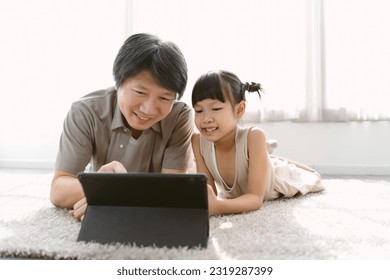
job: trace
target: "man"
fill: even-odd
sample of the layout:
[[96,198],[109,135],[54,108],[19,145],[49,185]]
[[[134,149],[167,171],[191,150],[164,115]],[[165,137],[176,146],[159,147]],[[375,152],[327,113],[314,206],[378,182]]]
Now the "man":
[[93,171],[104,172],[146,172],[185,173],[191,154],[190,140],[193,130],[193,123],[191,110],[185,103],[177,101],[183,95],[187,82],[187,66],[183,55],[177,46],[171,42],[163,41],[156,36],[148,34],[136,34],[129,37],[120,49],[114,63],[113,71],[116,87],[93,92],[74,102],[65,120],[55,167],[50,196],[52,202],[55,206],[72,209],[70,213],[79,219],[83,217],[86,207],[86,202],[82,188],[77,178],[77,173],[85,170],[89,162]]

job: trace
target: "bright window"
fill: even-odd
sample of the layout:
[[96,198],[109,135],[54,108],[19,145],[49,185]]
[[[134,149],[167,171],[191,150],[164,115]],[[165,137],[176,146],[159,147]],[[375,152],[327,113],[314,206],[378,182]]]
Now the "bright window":
[[383,0],[326,0],[241,0],[203,0],[193,1],[171,0],[160,1],[146,0],[133,0],[130,25],[133,33],[142,32],[152,32],[177,43],[184,53],[188,61],[190,78],[185,100],[189,100],[192,86],[197,77],[208,70],[223,69],[234,71],[244,82],[256,81],[262,83],[266,93],[261,103],[256,96],[249,97],[248,121],[280,120],[321,121],[375,120],[390,119],[389,99],[386,87],[390,73],[390,38],[388,34],[390,2]]
[[150,0],[133,0],[132,33],[150,32],[177,43],[186,57],[189,69],[189,82],[184,100],[190,101],[191,90],[196,79],[202,74],[210,70],[224,69],[229,70],[237,74],[244,83],[254,81],[262,84],[266,93],[261,103],[256,94],[248,97],[249,110],[248,115],[252,120],[265,117],[264,112],[272,119],[279,119],[294,118],[298,109],[304,102],[305,92],[306,6],[305,1],[299,0],[278,0],[274,1],[262,0],[212,0],[187,1],[177,0],[154,1]]
[[390,2],[385,0],[358,0],[354,1],[326,0],[324,4],[325,29],[326,87],[326,105],[329,119],[342,120],[390,120],[390,92],[389,88],[390,72],[390,35],[389,31],[390,21]]

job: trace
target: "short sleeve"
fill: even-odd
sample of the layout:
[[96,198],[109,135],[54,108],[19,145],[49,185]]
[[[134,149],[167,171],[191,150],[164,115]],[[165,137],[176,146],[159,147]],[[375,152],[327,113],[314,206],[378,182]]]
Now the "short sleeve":
[[56,160],[55,168],[69,173],[76,174],[79,172],[84,171],[86,167],[92,158],[94,138],[93,129],[93,118],[91,113],[81,102],[74,102],[72,105],[64,121],[63,130],[60,140],[59,148]]
[[172,127],[172,132],[165,151],[163,159],[162,168],[171,169],[187,169],[192,155],[191,144],[191,139],[193,132],[193,128],[194,124],[193,119],[193,114],[191,109],[184,103],[180,103],[184,105],[179,107],[179,111],[174,121],[174,125]]

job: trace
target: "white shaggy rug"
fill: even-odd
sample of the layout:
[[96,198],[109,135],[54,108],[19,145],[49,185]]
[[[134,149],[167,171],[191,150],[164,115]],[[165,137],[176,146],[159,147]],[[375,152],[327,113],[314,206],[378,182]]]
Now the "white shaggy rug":
[[253,259],[286,260],[384,259],[390,259],[390,180],[372,179],[324,179],[326,191],[321,193],[267,202],[258,211],[237,215],[230,215],[210,218],[210,236],[207,249],[167,248],[138,247],[119,245],[104,245],[80,242],[76,241],[81,224],[68,215],[67,211],[53,207],[49,200],[50,181],[52,174],[14,172],[0,171],[0,258],[81,259],[135,259],[139,260],[148,259]]

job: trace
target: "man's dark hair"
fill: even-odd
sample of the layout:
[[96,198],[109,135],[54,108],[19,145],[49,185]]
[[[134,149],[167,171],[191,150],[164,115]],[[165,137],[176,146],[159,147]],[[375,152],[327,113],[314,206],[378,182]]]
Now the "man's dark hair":
[[169,41],[164,41],[155,35],[149,34],[141,33],[130,36],[124,43],[120,49],[114,62],[113,71],[116,87],[119,88],[126,79],[133,77],[142,71],[147,70],[151,71],[152,76],[157,83],[166,89],[175,91],[178,95],[178,99],[182,98],[187,82],[187,65],[184,57],[177,45]]

